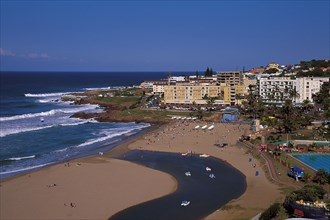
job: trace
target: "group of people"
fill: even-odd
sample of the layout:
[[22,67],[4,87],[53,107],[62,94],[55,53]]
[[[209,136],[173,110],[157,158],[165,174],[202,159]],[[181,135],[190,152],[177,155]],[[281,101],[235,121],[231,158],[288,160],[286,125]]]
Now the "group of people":
[[[75,203],[71,202],[69,206],[72,208],[78,207],[77,206]],[[64,205],[64,206],[68,206],[65,202]]]

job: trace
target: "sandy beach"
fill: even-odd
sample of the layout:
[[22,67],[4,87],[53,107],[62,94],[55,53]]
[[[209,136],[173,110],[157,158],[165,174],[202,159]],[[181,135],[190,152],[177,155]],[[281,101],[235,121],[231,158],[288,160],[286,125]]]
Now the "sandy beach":
[[[11,180],[1,183],[1,214],[0,219],[106,219],[110,216],[119,211],[130,206],[168,194],[176,190],[176,180],[167,174],[125,161],[96,157],[91,157],[84,159],[80,159],[68,164],[61,164],[15,178]],[[153,184],[157,181],[157,185]]]
[[[250,128],[246,125],[236,125],[215,123],[212,130],[193,129],[197,125],[204,126],[207,122],[187,122],[173,121],[130,142],[119,146],[103,155],[97,155],[72,161],[68,164],[60,164],[1,182],[1,219],[106,219],[119,211],[139,203],[163,196],[176,190],[177,184],[175,179],[167,174],[125,161],[112,158],[130,149],[138,149],[156,151],[207,154],[226,161],[239,170],[246,176],[247,184],[247,189],[243,196],[229,203],[225,209],[220,209],[209,215],[206,219],[249,219],[268,207],[271,203],[282,198],[278,186],[273,184],[268,181],[263,170],[258,161],[248,161],[251,157],[235,145],[240,135],[244,133]],[[215,143],[227,143],[228,147],[222,148],[214,146]],[[255,176],[256,171],[260,172],[259,176]],[[233,210],[227,207],[236,207]]]

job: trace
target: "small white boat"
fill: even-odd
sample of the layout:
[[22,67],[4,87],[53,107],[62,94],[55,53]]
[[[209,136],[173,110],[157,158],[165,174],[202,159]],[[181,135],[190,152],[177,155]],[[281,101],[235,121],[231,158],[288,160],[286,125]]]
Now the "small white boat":
[[212,130],[214,127],[214,125],[211,125],[208,129],[208,130]]
[[211,168],[210,167],[206,167],[206,171],[211,171]]
[[185,201],[187,200],[183,201],[182,200],[181,206],[188,206],[190,203],[190,201]]
[[183,153],[180,155],[184,156],[187,156],[188,155],[188,151],[187,153]]
[[191,176],[191,173],[190,172],[186,172],[185,175],[187,176]]
[[41,122],[44,122],[44,118],[42,116],[40,119]]
[[215,175],[213,173],[208,176],[213,179],[214,177],[215,179]]
[[198,156],[201,157],[206,158],[210,156],[211,155],[206,154],[202,154]]

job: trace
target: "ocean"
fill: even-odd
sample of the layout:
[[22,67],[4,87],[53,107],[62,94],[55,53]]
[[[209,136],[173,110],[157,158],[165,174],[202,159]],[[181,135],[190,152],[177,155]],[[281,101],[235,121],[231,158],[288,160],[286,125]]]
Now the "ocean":
[[[60,100],[60,96],[74,92],[82,92],[88,90],[137,85],[146,80],[166,78],[169,73],[163,72],[101,72],[0,72],[0,178],[5,178],[53,164],[88,155],[97,153],[109,148],[109,145],[114,146],[126,137],[133,135],[150,126],[150,124],[142,123],[122,123],[98,122],[92,119],[86,120],[69,117],[76,112],[100,112],[104,110],[96,105],[76,105],[70,102],[64,102]],[[178,72],[171,75],[180,75]]]

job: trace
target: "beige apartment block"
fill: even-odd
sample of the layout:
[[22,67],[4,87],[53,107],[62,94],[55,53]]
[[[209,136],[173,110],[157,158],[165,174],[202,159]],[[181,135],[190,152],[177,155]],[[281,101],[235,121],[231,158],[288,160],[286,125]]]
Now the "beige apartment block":
[[196,103],[205,103],[200,101],[206,96],[209,97],[217,97],[221,96],[221,88],[220,86],[210,85],[190,85],[186,84],[188,85],[168,85],[164,86],[164,100],[165,104],[191,104],[195,102]]

